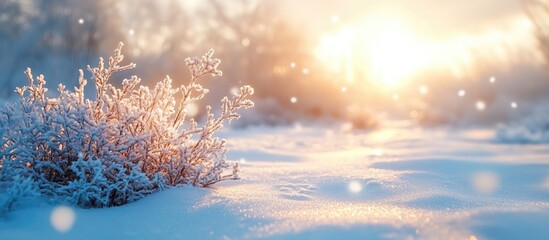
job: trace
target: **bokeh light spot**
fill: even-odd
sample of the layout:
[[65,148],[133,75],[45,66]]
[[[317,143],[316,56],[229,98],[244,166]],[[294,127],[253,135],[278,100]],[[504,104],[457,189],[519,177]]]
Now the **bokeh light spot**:
[[545,178],[542,183],[542,187],[546,190],[549,191],[549,176]]
[[495,173],[488,171],[481,171],[474,174],[471,179],[473,188],[476,192],[484,194],[490,194],[494,192],[499,188],[499,184],[500,184],[499,178]]
[[72,227],[74,223],[75,219],[75,214],[73,209],[69,207],[63,206],[62,206],[55,207],[50,216],[50,221],[55,230],[62,233],[69,231]]
[[239,95],[240,93],[240,91],[238,87],[234,87],[230,88],[230,91],[232,95]]
[[378,157],[382,156],[384,153],[383,149],[376,148],[378,149],[374,149],[372,152],[372,155]]
[[358,193],[362,191],[362,184],[358,181],[354,180],[350,182],[349,181],[348,188],[349,192],[354,193]]
[[481,101],[477,101],[475,104],[476,109],[479,111],[484,111],[486,107],[486,106],[485,102]]
[[419,87],[419,90],[420,94],[424,95],[428,93],[429,90],[427,86],[423,85]]
[[243,38],[241,41],[241,45],[244,47],[248,47],[250,44],[250,39],[248,38]]
[[184,109],[184,112],[190,117],[195,117],[198,113],[198,105],[194,103],[190,103],[192,104],[188,104]]

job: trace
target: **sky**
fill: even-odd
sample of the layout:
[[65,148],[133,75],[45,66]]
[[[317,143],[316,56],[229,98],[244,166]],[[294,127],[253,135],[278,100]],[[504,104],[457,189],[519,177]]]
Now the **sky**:
[[[480,0],[464,1],[442,0],[417,0],[413,1],[397,0],[378,1],[372,0],[357,1],[353,0],[336,1],[322,0],[318,1],[312,0],[294,1],[284,0],[282,7],[287,19],[317,40],[317,54],[327,62],[351,63],[357,67],[334,66],[334,71],[340,71],[345,68],[356,73],[357,68],[369,68],[370,79],[382,79],[386,86],[397,86],[415,73],[429,69],[435,69],[451,72],[454,78],[464,78],[466,72],[478,65],[478,58],[489,58],[502,67],[524,61],[534,64],[542,63],[543,59],[537,48],[533,32],[533,26],[524,13],[521,0]],[[350,82],[359,77],[355,74],[346,74]]]
[[312,26],[321,24],[322,19],[332,15],[338,15],[341,21],[355,21],[359,20],[365,16],[385,13],[398,15],[418,24],[425,23],[434,28],[433,31],[442,34],[463,31],[471,31],[478,30],[479,27],[500,22],[502,20],[522,13],[522,8],[520,0],[471,0],[465,1],[443,0],[416,0],[412,1],[402,0],[388,0],[384,1],[372,0],[360,0],[362,1],[350,0],[335,1],[327,0],[303,0],[299,1],[283,0],[284,12],[288,14],[288,18],[293,19],[298,23],[303,23]]
[[[222,10],[228,15],[234,14],[234,21],[242,21],[242,33],[237,34],[240,24],[236,23],[225,25],[215,22],[215,14],[204,14],[211,6],[200,0],[179,0],[185,7],[181,12],[188,11],[191,17],[186,19],[186,14],[181,14],[181,19],[173,24],[166,20],[165,14],[153,11],[142,13],[143,17],[134,17],[135,10],[149,5],[134,5],[132,1],[123,2],[136,8],[121,7],[123,19],[119,26],[104,31],[121,31],[116,35],[108,34],[112,43],[123,40],[127,43],[126,49],[131,50],[137,61],[150,58],[139,50],[146,49],[153,58],[138,66],[160,65],[167,74],[178,73],[179,68],[156,59],[154,54],[161,55],[158,59],[179,59],[193,48],[221,48],[231,46],[229,51],[225,51],[224,62],[226,69],[234,68],[232,75],[227,69],[224,78],[248,78],[247,61],[240,56],[245,53],[261,61],[256,61],[256,65],[266,67],[261,70],[277,79],[292,78],[296,81],[314,79],[319,87],[327,88],[342,99],[358,100],[385,108],[399,99],[407,103],[417,98],[423,102],[438,103],[441,96],[458,96],[469,101],[465,106],[472,110],[476,101],[496,102],[494,94],[506,94],[502,98],[507,109],[508,101],[518,101],[508,94],[523,95],[516,92],[515,82],[531,78],[524,91],[540,89],[546,76],[540,69],[545,69],[543,56],[538,49],[534,33],[534,27],[524,13],[521,0],[383,0],[298,0],[236,0],[223,2]],[[282,47],[286,38],[274,38],[285,35],[300,40],[275,56],[261,58],[264,46],[252,39],[270,38]],[[186,40],[198,32],[206,34],[213,30],[222,33],[217,40],[209,35],[200,36],[178,51],[162,46],[178,46],[180,39]],[[254,9],[254,2],[264,4],[271,15],[257,21],[249,20],[255,11],[242,9]],[[295,94],[286,96],[285,91],[281,90],[276,100],[288,106],[304,104],[306,96],[299,96],[298,104],[292,100]],[[278,31],[279,25],[270,26],[278,17],[290,24],[289,31],[276,34],[270,31],[248,30],[254,28]],[[88,20],[79,22],[81,15],[72,20],[77,29],[87,26]],[[375,100],[362,100],[362,91],[367,91]],[[498,78],[498,84],[484,85],[491,77]],[[170,5],[163,3],[160,11],[170,9]],[[467,96],[455,94],[467,90]],[[142,3],[157,4],[153,0]],[[111,43],[105,43],[110,52]]]

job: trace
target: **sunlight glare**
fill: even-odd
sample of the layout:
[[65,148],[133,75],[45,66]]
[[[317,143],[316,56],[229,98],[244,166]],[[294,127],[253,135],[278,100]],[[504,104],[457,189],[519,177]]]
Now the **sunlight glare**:
[[[360,81],[369,81],[386,88],[399,88],[405,86],[407,82],[433,69],[448,71],[452,76],[460,78],[473,69],[478,62],[476,52],[483,52],[482,56],[491,57],[495,61],[504,65],[513,61],[512,51],[506,51],[506,46],[520,46],[519,51],[535,51],[535,40],[530,33],[533,24],[523,16],[512,18],[506,21],[501,29],[487,29],[477,34],[464,32],[451,37],[443,37],[431,35],[413,25],[412,21],[397,13],[387,13],[383,15],[369,15],[358,21],[324,33],[316,46],[316,55],[325,65],[327,69],[333,73],[341,75],[338,79],[349,82]],[[543,57],[538,53],[533,61],[538,62],[543,61]],[[488,82],[495,84],[496,76],[488,76]]]
[[414,73],[429,63],[427,58],[428,52],[423,43],[422,44],[406,25],[396,20],[388,20],[386,19],[379,22],[371,38],[370,49],[370,64],[373,78],[382,81],[383,85],[389,87],[394,87],[399,85]]
[[376,148],[378,149],[374,149],[372,153],[372,155],[376,157],[380,157],[383,156],[384,152],[383,153],[383,149]]
[[354,33],[354,29],[348,27],[344,27],[338,32],[331,34],[325,34],[321,39],[316,51],[319,59],[325,62],[326,66],[330,71],[343,74],[347,82],[354,82],[354,53],[353,48],[355,36]]
[[337,24],[339,21],[339,16],[337,15],[332,15],[331,17],[331,21],[333,24]]
[[346,26],[335,32],[323,35],[317,48],[317,54],[321,60],[325,62],[327,66],[331,71],[342,74],[349,83],[355,81],[357,77],[354,69],[367,69],[366,77],[384,87],[396,87],[400,85],[416,72],[430,63],[430,44],[426,41],[421,41],[402,20],[395,16],[372,16],[355,25]]

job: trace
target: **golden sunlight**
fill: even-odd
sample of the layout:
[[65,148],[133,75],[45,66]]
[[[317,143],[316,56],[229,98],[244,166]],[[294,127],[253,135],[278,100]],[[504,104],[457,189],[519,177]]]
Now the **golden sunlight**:
[[356,75],[355,68],[361,68],[365,70],[366,77],[386,87],[395,87],[406,81],[409,76],[429,64],[431,60],[427,42],[422,40],[402,21],[395,17],[372,17],[354,26],[347,26],[336,32],[324,35],[317,48],[317,54],[322,61],[326,62],[332,71],[344,74],[346,81],[351,82],[355,81]]
[[[379,86],[390,89],[398,87],[402,87],[420,73],[431,70],[441,70],[446,71],[457,77],[461,77],[473,68],[476,64],[477,58],[489,58],[498,63],[503,67],[512,62],[514,56],[521,52],[535,52],[535,41],[529,34],[532,27],[530,21],[522,15],[512,17],[503,22],[499,29],[485,28],[474,33],[455,33],[442,38],[428,35],[420,28],[427,27],[424,23],[416,21],[406,21],[396,16],[383,15],[381,16],[370,16],[357,23],[340,27],[335,31],[324,33],[316,47],[316,55],[327,67],[332,73],[340,74],[343,81],[350,83],[367,80]],[[542,62],[542,57],[537,57],[534,62]]]
[[398,85],[413,73],[425,66],[429,63],[427,44],[420,41],[410,29],[404,24],[398,21],[391,19],[381,19],[373,23],[376,27],[370,36],[367,31],[363,32],[371,39],[368,50],[371,70],[369,76],[376,81],[382,81],[382,85],[393,87]]

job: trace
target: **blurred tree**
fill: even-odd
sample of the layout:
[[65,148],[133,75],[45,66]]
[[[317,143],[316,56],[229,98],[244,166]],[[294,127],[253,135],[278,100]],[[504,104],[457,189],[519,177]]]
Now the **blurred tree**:
[[549,1],[545,0],[523,0],[523,5],[526,13],[534,24],[536,31],[536,36],[538,40],[538,44],[546,59],[549,63]]
[[140,66],[148,66],[140,69],[155,69],[155,71],[136,72],[143,80],[145,84],[155,82],[166,74],[170,75],[176,85],[184,84],[189,79],[189,75],[184,66],[184,59],[188,56],[201,54],[209,49],[197,49],[200,43],[204,41],[204,35],[197,30],[201,24],[199,18],[193,18],[190,13],[192,10],[180,0],[167,0],[163,1],[149,0],[143,0],[136,4],[131,0],[122,1],[123,7],[119,10],[123,20],[125,28],[120,30],[127,36],[126,40],[128,52],[126,55],[134,61]]
[[[326,66],[318,61],[313,52],[316,41],[307,29],[298,28],[283,18],[276,1],[264,1],[244,0],[229,1],[211,0],[193,4],[178,0],[157,1],[153,0],[108,0],[86,1],[54,0],[6,0],[0,2],[0,53],[11,58],[0,59],[0,83],[3,87],[0,96],[10,95],[15,86],[20,86],[25,79],[17,74],[29,65],[37,73],[43,73],[50,78],[56,78],[51,83],[64,83],[70,87],[75,81],[77,73],[66,69],[83,68],[106,50],[110,49],[120,41],[127,43],[126,56],[149,72],[131,72],[146,80],[158,80],[168,73],[174,80],[175,85],[183,84],[189,77],[182,65],[186,56],[199,54],[210,48],[216,49],[216,55],[223,60],[224,81],[209,81],[206,85],[212,92],[203,104],[218,103],[220,96],[230,95],[235,85],[250,84],[256,89],[257,106],[253,117],[246,117],[250,122],[274,124],[293,121],[304,116],[347,118],[351,98],[357,99],[349,85],[349,91],[341,91],[345,77],[327,73]],[[354,108],[352,117],[364,118],[364,114]]]
[[[231,66],[223,69],[225,82],[216,82],[214,86],[207,86],[214,92],[213,96],[229,93],[229,89],[241,83],[251,84],[256,90],[256,105],[254,117],[246,116],[247,121],[266,124],[288,123],[304,117],[318,118],[323,117],[333,117],[338,118],[347,117],[346,112],[349,102],[349,95],[341,92],[342,79],[334,81],[333,77],[339,77],[327,74],[325,67],[314,57],[314,40],[309,38],[308,29],[300,29],[284,20],[279,11],[277,3],[273,1],[257,1],[243,0],[230,2],[217,0],[210,0],[200,15],[205,17],[208,31],[206,33],[208,42],[218,51],[220,57],[223,61],[230,62]],[[294,103],[290,100],[295,97]]]
[[67,83],[74,86],[77,73],[68,71],[66,69],[84,68],[86,64],[97,57],[101,45],[110,42],[104,37],[108,34],[116,33],[111,29],[116,27],[116,20],[108,17],[114,12],[108,10],[111,2],[104,0],[93,1],[47,0],[28,0],[22,1],[6,0],[0,2],[0,51],[5,58],[0,59],[0,82],[3,86],[0,91],[0,97],[8,97],[13,95],[13,89],[21,84],[25,79],[22,74],[26,67],[31,66],[36,71],[57,79],[56,83]]

